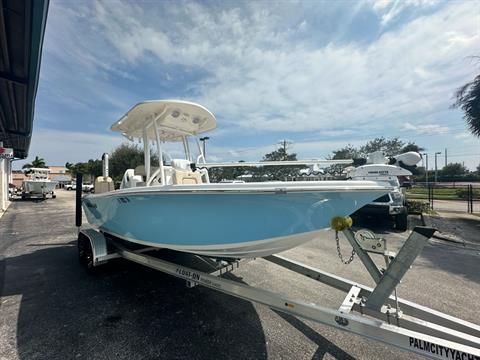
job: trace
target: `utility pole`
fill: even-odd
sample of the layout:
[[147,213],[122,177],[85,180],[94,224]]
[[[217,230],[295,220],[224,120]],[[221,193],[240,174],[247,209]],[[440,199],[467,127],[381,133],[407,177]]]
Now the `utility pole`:
[[445,165],[446,167],[448,163],[447,158],[447,148],[445,148]]
[[277,143],[283,148],[284,152],[284,159],[282,160],[286,160],[287,154],[287,150],[288,148],[293,142],[289,140],[285,139],[282,140]]
[[210,139],[208,136],[206,136],[201,138],[198,140],[202,141],[203,147],[203,156],[206,162],[206,141]]
[[428,186],[428,155],[427,153],[423,153],[423,156],[424,154],[426,160],[425,161],[426,164],[425,169],[425,178],[426,186]]
[[441,154],[441,152],[435,152],[435,175],[434,182],[437,183],[437,155]]

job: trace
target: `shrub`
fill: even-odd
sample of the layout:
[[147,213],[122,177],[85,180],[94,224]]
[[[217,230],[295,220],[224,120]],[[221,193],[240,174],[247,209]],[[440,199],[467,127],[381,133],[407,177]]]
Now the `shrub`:
[[432,211],[428,202],[417,200],[407,200],[407,208],[409,213],[431,213]]
[[[469,192],[467,188],[461,188],[456,190],[456,193],[458,197],[463,199],[467,199],[468,197]],[[480,199],[480,190],[476,189],[473,189],[473,198],[476,199]]]

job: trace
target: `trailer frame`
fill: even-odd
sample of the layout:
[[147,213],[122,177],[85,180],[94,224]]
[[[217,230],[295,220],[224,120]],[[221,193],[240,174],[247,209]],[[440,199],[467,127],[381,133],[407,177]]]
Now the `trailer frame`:
[[[435,230],[424,227],[416,227],[397,254],[386,249],[385,241],[375,238],[362,239],[350,229],[344,229],[343,232],[376,284],[375,289],[287,258],[280,255],[273,255],[262,258],[272,263],[346,293],[344,301],[335,309],[312,303],[307,303],[294,299],[289,296],[241,283],[222,277],[225,274],[234,271],[249,259],[236,260],[214,259],[198,255],[181,253],[201,261],[207,265],[208,271],[167,260],[160,255],[157,248],[137,246],[133,248],[122,240],[96,229],[79,227],[78,238],[79,259],[89,272],[115,258],[122,258],[151,268],[184,280],[188,287],[200,285],[245,300],[265,305],[277,311],[310,320],[388,344],[404,350],[435,359],[443,359],[480,360],[480,326],[397,297],[396,287]],[[369,254],[379,254],[385,258],[386,269],[378,269]]]

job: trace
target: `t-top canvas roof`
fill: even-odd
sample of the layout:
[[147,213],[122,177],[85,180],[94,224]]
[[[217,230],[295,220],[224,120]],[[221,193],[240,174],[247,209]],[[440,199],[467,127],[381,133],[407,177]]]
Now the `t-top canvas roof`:
[[176,100],[155,100],[140,103],[131,108],[122,118],[112,125],[111,130],[119,132],[131,139],[136,138],[142,138],[145,128],[147,133],[148,139],[155,140],[156,136],[153,121],[157,119],[160,141],[180,141],[184,135],[197,135],[211,130],[216,127],[216,120],[213,114],[203,106],[191,102]]

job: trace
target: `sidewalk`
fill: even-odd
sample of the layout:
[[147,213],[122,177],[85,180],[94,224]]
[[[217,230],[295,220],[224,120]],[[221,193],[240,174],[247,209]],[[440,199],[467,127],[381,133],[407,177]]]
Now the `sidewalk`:
[[[466,200],[440,200],[434,199],[433,204],[433,210],[441,212],[452,212],[467,213],[468,205]],[[473,207],[474,213],[480,213],[480,201],[473,201]]]

